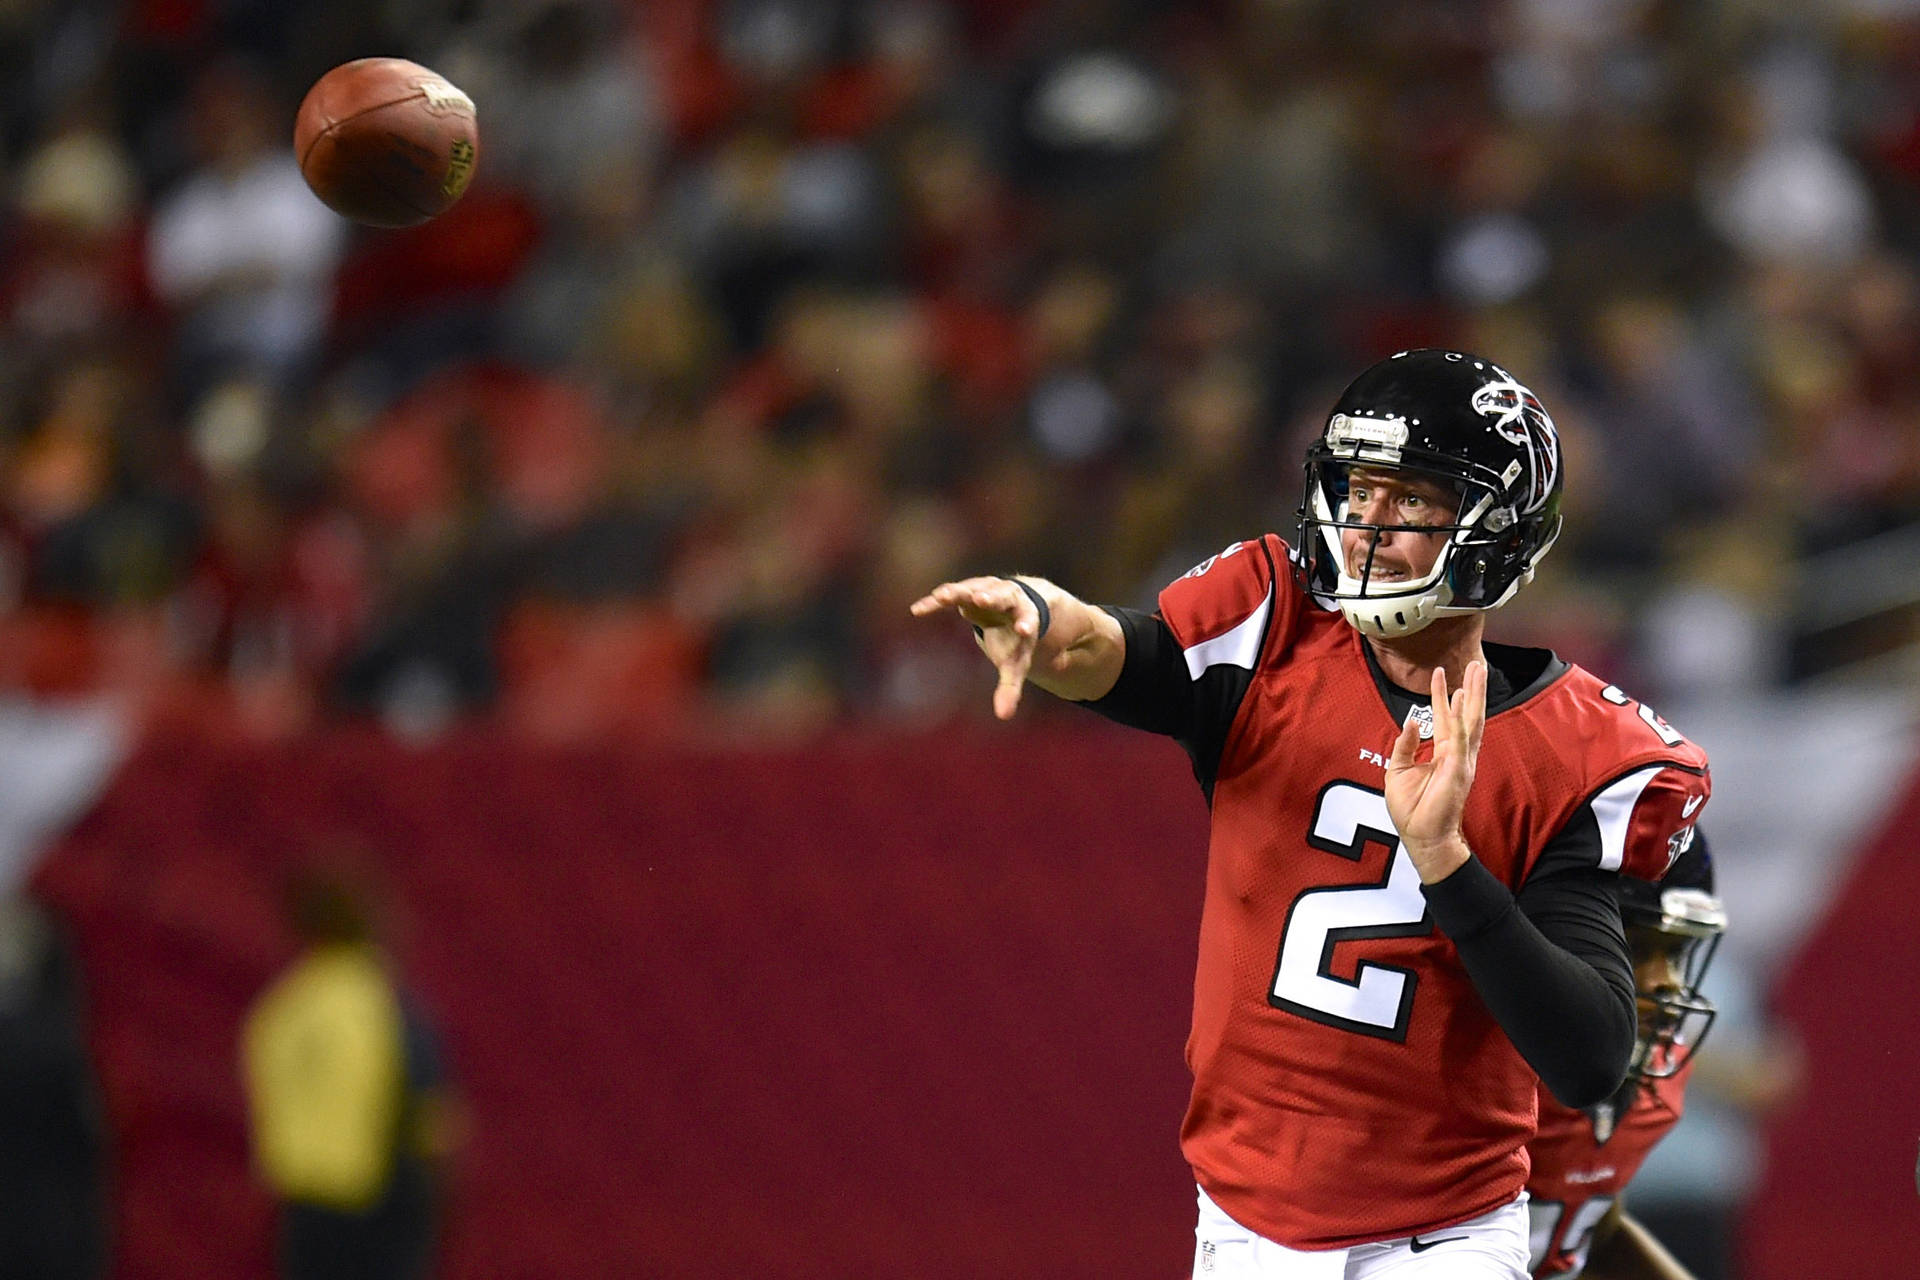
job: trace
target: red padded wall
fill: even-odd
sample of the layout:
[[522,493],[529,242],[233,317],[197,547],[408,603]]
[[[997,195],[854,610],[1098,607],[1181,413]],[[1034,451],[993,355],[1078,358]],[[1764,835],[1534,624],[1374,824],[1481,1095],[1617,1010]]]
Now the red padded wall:
[[1769,1119],[1767,1168],[1745,1223],[1746,1274],[1756,1280],[1804,1280],[1808,1277],[1891,1277],[1916,1275],[1915,1242],[1920,1239],[1920,1194],[1916,1194],[1916,1160],[1920,1152],[1920,886],[1920,775],[1915,775],[1902,799],[1852,866],[1847,882],[1784,972],[1774,991],[1777,1011],[1797,1031],[1806,1048],[1806,1082],[1792,1105]]
[[1192,1186],[1176,1147],[1187,1082],[1182,1061],[1204,853],[1204,807],[1177,748],[1089,722],[909,738],[850,737],[788,750],[700,754],[543,751],[479,734],[420,750],[354,731],[275,748],[175,737],[149,742],[41,872],[40,887],[76,927],[116,1149],[118,1277],[220,1279],[267,1275],[271,1209],[248,1178],[233,1050],[243,1008],[289,953],[271,904],[279,869],[312,842],[353,837],[377,853],[397,908],[396,951],[441,1028],[476,1125],[460,1169],[444,1274],[454,1277],[1174,1277],[1191,1258]]

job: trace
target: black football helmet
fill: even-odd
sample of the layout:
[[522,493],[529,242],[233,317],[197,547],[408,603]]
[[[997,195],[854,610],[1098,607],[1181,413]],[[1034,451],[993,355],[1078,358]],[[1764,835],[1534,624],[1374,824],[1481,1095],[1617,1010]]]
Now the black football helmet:
[[1714,889],[1712,862],[1705,839],[1696,828],[1681,833],[1692,838],[1664,877],[1657,883],[1621,876],[1615,889],[1637,973],[1644,961],[1665,954],[1670,983],[1638,990],[1639,1030],[1627,1078],[1629,1083],[1675,1075],[1702,1043],[1716,1016],[1715,1005],[1698,990],[1726,928],[1726,912]]
[[[1538,397],[1503,368],[1469,353],[1426,349],[1398,353],[1367,368],[1345,389],[1328,417],[1323,435],[1307,450],[1299,554],[1309,590],[1339,607],[1352,626],[1373,637],[1393,637],[1418,631],[1440,616],[1497,608],[1529,580],[1561,529],[1562,459],[1557,430]],[[1347,518],[1347,473],[1357,467],[1405,470],[1440,481],[1458,496],[1453,521],[1432,526],[1376,525]],[[1417,581],[1372,582],[1373,553],[1381,533],[1413,529],[1447,538],[1431,572]],[[1340,539],[1345,529],[1360,530],[1368,539],[1368,556],[1358,575],[1349,574]]]

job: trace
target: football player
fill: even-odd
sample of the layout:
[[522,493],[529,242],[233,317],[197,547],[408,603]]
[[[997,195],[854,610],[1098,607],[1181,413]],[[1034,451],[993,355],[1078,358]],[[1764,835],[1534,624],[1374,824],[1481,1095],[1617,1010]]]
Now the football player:
[[1690,1273],[1623,1210],[1621,1194],[1650,1152],[1681,1118],[1684,1093],[1693,1058],[1713,1021],[1715,1009],[1699,987],[1726,925],[1725,909],[1714,892],[1713,871],[1704,836],[1699,833],[1658,885],[1623,877],[1617,885],[1638,990],[1638,1036],[1626,1081],[1614,1096],[1583,1111],[1563,1106],[1542,1092],[1538,1132],[1529,1147],[1533,1168],[1528,1181],[1533,1276],[1569,1279],[1583,1274],[1615,1280],[1690,1280]]
[[958,612],[998,671],[995,714],[1012,717],[1026,682],[1182,743],[1212,808],[1188,1063],[1195,1078],[1181,1140],[1198,1185],[1196,1277],[1527,1277],[1526,1144],[1534,1133],[1536,1076],[1566,1106],[1592,1107],[1620,1087],[1636,1039],[1632,974],[1613,885],[1621,873],[1657,880],[1681,848],[1710,789],[1705,755],[1646,705],[1552,653],[1485,642],[1486,618],[1530,579],[1561,528],[1562,458],[1555,425],[1537,397],[1503,368],[1464,352],[1407,351],[1366,369],[1341,395],[1307,454],[1298,546],[1270,534],[1232,545],[1164,589],[1154,612],[1093,606],[1038,577],[978,577],[942,584],[910,606],[916,616]]

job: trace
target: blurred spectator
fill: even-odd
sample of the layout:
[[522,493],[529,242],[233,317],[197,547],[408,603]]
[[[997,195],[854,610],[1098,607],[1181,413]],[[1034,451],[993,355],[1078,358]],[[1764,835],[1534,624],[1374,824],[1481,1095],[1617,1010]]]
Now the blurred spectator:
[[293,965],[257,999],[247,1017],[241,1052],[256,1169],[281,1206],[279,1266],[287,1280],[418,1280],[430,1273],[439,1211],[441,1165],[457,1139],[457,1125],[435,1038],[373,939],[367,905],[341,878],[311,871],[292,881],[286,905],[289,924],[303,951]]
[[1167,193],[1192,209],[1169,239],[1167,269],[1230,278],[1244,272],[1310,299],[1340,278],[1366,274],[1375,263],[1376,209],[1366,192],[1365,156],[1369,85],[1348,66],[1334,18],[1310,16],[1315,6],[1288,6],[1199,51],[1176,169],[1192,187]]
[[1757,260],[1835,267],[1850,263],[1868,247],[1875,221],[1871,192],[1855,164],[1832,140],[1835,90],[1830,69],[1818,50],[1803,44],[1783,42],[1766,50],[1751,66],[1746,82],[1721,99],[1728,116],[1720,138],[1727,149],[1705,169],[1703,195],[1714,224],[1740,251]]
[[24,590],[29,599],[110,608],[156,604],[178,585],[190,560],[198,521],[185,493],[176,488],[178,465],[149,415],[157,411],[135,365],[103,356],[52,366],[41,399],[6,468],[4,502],[26,557]]
[[540,0],[536,3],[510,7],[518,32],[500,72],[473,86],[486,103],[488,170],[523,184],[548,211],[565,211],[600,198],[597,193],[609,186],[644,190],[663,145],[663,124],[644,51],[631,40],[629,7],[604,0]]
[[1732,367],[1699,338],[1692,323],[1667,300],[1648,296],[1625,296],[1597,309],[1590,347],[1588,415],[1606,426],[1596,439],[1601,455],[1593,459],[1595,486],[1603,492],[1577,546],[1589,564],[1600,567],[1647,562],[1677,529],[1697,529],[1745,494],[1759,444],[1753,437],[1755,413]]
[[[1210,5],[791,0],[289,1],[272,6],[152,4],[0,7],[0,138],[17,167],[0,264],[0,619],[104,653],[109,630],[150,637],[114,661],[67,661],[62,685],[177,682],[287,732],[333,711],[374,713],[423,734],[495,707],[544,733],[746,729],[763,710],[789,728],[914,706],[918,644],[896,634],[877,593],[900,561],[942,549],[1095,582],[1116,600],[1216,549],[1222,528],[1291,528],[1302,410],[1383,352],[1431,343],[1487,350],[1558,395],[1570,467],[1587,476],[1541,596],[1515,616],[1540,639],[1616,669],[1744,688],[1869,656],[1908,634],[1901,625],[1787,638],[1794,562],[1920,523],[1920,99],[1911,86],[1917,20],[1896,5],[1788,14],[1774,5],[1294,0]],[[286,148],[292,104],[327,60],[378,51],[424,57],[476,95],[485,141],[478,182],[450,213],[405,232],[352,232],[306,192]],[[1705,618],[1742,659],[1716,670],[1682,653],[1680,618]],[[1761,558],[1729,549],[1785,512],[1793,537]],[[1920,581],[1888,584],[1861,608],[1909,609]],[[597,653],[578,681],[538,668]],[[533,689],[576,712],[531,715]]]
[[[1140,601],[1199,561],[1238,540],[1235,530],[1266,523],[1282,503],[1277,492],[1291,476],[1267,465],[1261,449],[1261,389],[1252,369],[1227,357],[1216,357],[1170,387],[1157,424],[1163,433],[1155,466],[1131,478],[1112,515],[1113,529],[1103,573],[1095,574],[1105,598]],[[1257,475],[1263,483],[1247,483]]]
[[157,206],[148,246],[155,289],[178,314],[175,365],[181,388],[190,397],[223,373],[252,372],[284,383],[312,370],[327,323],[330,277],[344,246],[344,225],[306,190],[281,126],[289,114],[264,75],[249,64],[229,62],[212,65],[195,82],[190,106],[195,167]]
[[20,176],[18,242],[7,262],[0,288],[9,338],[35,350],[107,337],[130,338],[131,321],[147,312],[148,303],[137,221],[141,198],[137,176],[120,142],[106,130],[77,124],[48,139],[27,159]]
[[46,911],[18,892],[0,899],[0,1129],[7,1137],[0,1145],[0,1253],[8,1276],[26,1280],[84,1280],[104,1274],[107,1257],[106,1141],[84,1026],[78,968],[63,935]]

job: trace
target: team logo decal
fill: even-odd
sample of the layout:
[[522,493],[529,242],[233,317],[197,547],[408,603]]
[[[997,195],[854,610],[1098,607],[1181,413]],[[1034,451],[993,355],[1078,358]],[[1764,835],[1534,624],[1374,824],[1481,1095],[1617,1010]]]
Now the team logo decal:
[[[1667,869],[1670,870],[1679,857],[1691,847],[1695,837],[1695,826],[1690,823],[1674,833],[1668,840]],[[1690,805],[1687,809],[1688,814],[1696,806]]]
[[1558,461],[1557,430],[1538,397],[1504,370],[1489,365],[1494,376],[1474,393],[1470,406],[1478,413],[1490,419],[1493,429],[1504,439],[1527,450],[1528,460],[1526,488],[1520,505],[1525,512],[1538,507],[1552,490]]
[[1590,1113],[1596,1141],[1603,1144],[1609,1140],[1615,1130],[1617,1122],[1617,1110],[1613,1102],[1609,1100],[1601,1103],[1590,1109]]

